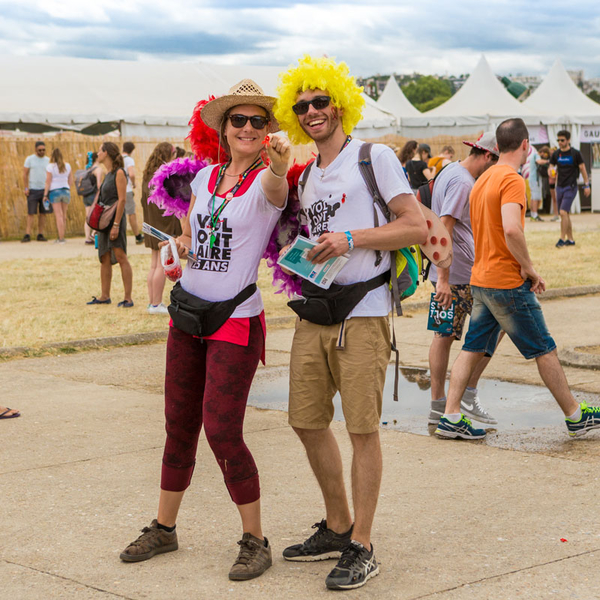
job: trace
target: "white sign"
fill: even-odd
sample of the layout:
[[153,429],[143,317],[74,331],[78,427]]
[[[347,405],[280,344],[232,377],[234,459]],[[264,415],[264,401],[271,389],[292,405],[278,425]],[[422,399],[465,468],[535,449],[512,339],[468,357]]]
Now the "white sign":
[[546,126],[542,125],[534,126],[528,127],[529,135],[529,139],[531,144],[547,144],[549,141]]
[[581,128],[580,143],[589,143],[600,142],[600,125],[594,125],[590,126],[582,126]]

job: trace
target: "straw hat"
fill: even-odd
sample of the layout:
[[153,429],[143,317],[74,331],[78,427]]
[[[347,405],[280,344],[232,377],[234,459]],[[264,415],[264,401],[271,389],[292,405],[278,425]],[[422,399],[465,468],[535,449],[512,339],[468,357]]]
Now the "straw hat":
[[255,82],[250,79],[244,79],[232,87],[226,95],[217,98],[207,103],[201,110],[201,117],[205,124],[214,130],[219,131],[225,112],[234,107],[240,105],[254,105],[262,107],[267,111],[270,122],[267,127],[269,134],[279,130],[279,125],[273,114],[273,106],[276,100],[274,97],[266,96],[261,88]]

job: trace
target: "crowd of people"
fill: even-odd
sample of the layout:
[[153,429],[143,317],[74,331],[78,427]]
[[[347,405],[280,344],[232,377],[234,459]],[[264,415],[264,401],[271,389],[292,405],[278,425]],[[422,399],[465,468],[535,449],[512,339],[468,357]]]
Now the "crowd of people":
[[[272,564],[272,542],[263,534],[259,470],[242,435],[249,390],[259,362],[265,359],[266,324],[261,293],[256,285],[259,262],[289,198],[290,145],[314,142],[319,153],[298,186],[299,220],[315,244],[306,257],[316,265],[345,254],[349,259],[329,290],[314,289],[303,281],[302,294],[314,298],[328,316],[299,311],[291,349],[288,421],[302,443],[324,500],[324,513],[311,536],[282,550],[285,561],[339,560],[324,582],[329,589],[346,590],[361,587],[380,572],[371,535],[383,470],[379,436],[384,383],[391,352],[389,315],[392,305],[389,283],[392,250],[428,241],[428,224],[414,193],[433,178],[432,206],[453,241],[454,259],[449,268],[433,268],[431,275],[436,300],[443,306],[457,303],[451,333],[434,336],[431,346],[432,399],[429,420],[440,438],[482,439],[487,434],[470,421],[496,422],[480,404],[476,385],[504,333],[527,359],[535,359],[541,376],[564,413],[568,434],[575,437],[600,426],[600,408],[573,399],[536,296],[546,285],[532,263],[525,240],[526,184],[521,171],[530,154],[529,134],[522,119],[509,119],[471,143],[468,158],[452,163],[455,151],[448,145],[434,158],[428,145],[411,141],[397,154],[381,143],[369,147],[373,175],[390,218],[376,205],[358,167],[363,143],[350,135],[361,117],[364,101],[344,62],[306,56],[282,76],[277,99],[264,94],[255,81],[243,80],[228,93],[205,104],[200,116],[217,134],[230,159],[201,169],[191,184],[192,196],[186,219],[156,225],[175,236],[178,255],[220,258],[222,269],[202,269],[189,260],[172,293],[173,309],[167,344],[165,388],[166,443],[162,457],[158,513],[119,557],[126,562],[138,562],[178,549],[176,522],[182,500],[193,476],[200,430],[204,431],[240,518],[242,535],[229,579],[246,580],[261,576]],[[97,239],[103,293],[91,303],[110,303],[111,264],[119,263],[126,293],[121,306],[131,306],[131,270],[126,255],[127,184],[136,183],[115,143],[103,143],[93,164],[105,171],[96,197],[117,207],[113,227]],[[534,164],[557,166],[556,195],[561,217],[572,201],[571,175],[584,172],[563,131],[560,150]],[[344,482],[342,457],[332,429],[333,397],[338,390],[352,449],[352,511]],[[64,179],[69,177],[61,157],[53,155],[54,166],[40,200],[56,189],[52,204],[65,204]],[[157,167],[177,154],[171,144],[158,144],[143,170],[144,189]],[[148,286],[151,302],[160,301],[164,284],[158,269],[158,247],[149,244],[153,251]],[[462,351],[452,367],[448,393],[445,384],[451,344],[461,339],[467,315],[471,315]],[[144,219],[164,218],[146,203]],[[573,237],[565,219],[563,241]],[[271,135],[281,129],[288,137]],[[50,188],[56,170],[57,186]]]

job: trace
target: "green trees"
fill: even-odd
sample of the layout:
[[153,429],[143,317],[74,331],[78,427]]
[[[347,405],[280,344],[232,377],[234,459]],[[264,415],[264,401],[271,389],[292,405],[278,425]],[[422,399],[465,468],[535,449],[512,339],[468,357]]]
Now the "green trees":
[[588,95],[589,98],[598,103],[600,103],[600,94],[599,92],[595,90],[591,90]]
[[402,87],[402,91],[410,102],[419,110],[423,112],[434,108],[445,102],[453,95],[454,91],[453,85],[450,81],[442,79],[438,79],[432,76],[423,76],[418,79]]

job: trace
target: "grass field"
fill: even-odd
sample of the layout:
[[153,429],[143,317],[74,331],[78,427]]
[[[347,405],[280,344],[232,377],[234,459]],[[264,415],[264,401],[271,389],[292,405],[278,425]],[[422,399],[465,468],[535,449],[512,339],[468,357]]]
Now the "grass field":
[[[169,318],[162,315],[148,315],[146,311],[147,302],[146,275],[149,264],[149,254],[135,254],[130,257],[134,273],[134,309],[117,309],[117,303],[123,297],[119,266],[113,267],[112,304],[107,306],[85,306],[92,295],[99,295],[99,264],[96,257],[58,259],[54,258],[4,260],[0,262],[0,347],[22,346],[38,347],[46,343],[160,330],[167,327]],[[593,221],[588,221],[588,228],[575,224],[577,246],[558,250],[553,246],[558,238],[557,226],[544,223],[526,227],[527,240],[535,266],[545,279],[549,289],[574,286],[600,284],[600,220],[593,214]],[[274,294],[269,271],[263,263],[260,270],[259,285],[262,291],[267,317],[288,316],[290,312],[286,305],[287,298],[282,294]],[[431,290],[430,283],[420,286],[413,300],[427,300]],[[168,303],[169,282],[166,283],[164,302]]]

